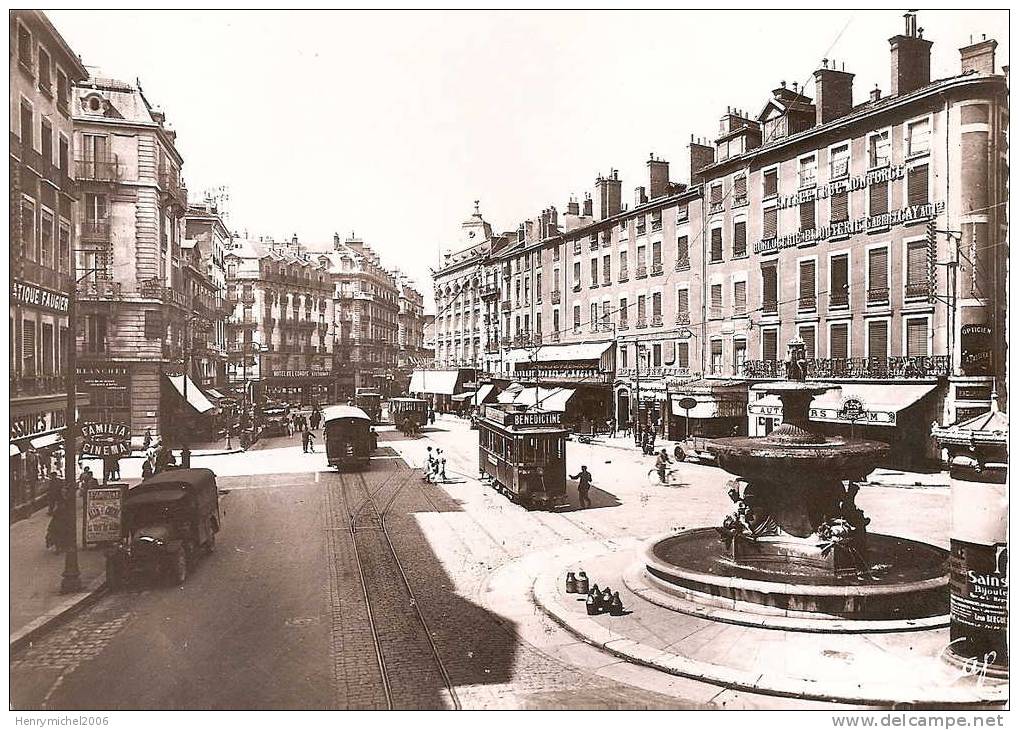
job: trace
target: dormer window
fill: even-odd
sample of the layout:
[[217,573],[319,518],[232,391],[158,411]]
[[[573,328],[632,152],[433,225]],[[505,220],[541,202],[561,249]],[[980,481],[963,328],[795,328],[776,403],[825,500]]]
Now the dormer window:
[[890,165],[891,145],[890,134],[888,130],[872,133],[868,138],[869,165],[871,169]]
[[909,157],[925,154],[930,151],[930,118],[926,118],[910,122],[906,126],[906,152]]

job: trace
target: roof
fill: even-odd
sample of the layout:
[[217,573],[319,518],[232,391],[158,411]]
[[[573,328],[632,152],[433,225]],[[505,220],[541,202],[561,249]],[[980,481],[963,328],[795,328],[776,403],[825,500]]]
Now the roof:
[[996,443],[1007,444],[1009,431],[1007,414],[998,410],[996,400],[992,398],[992,409],[975,417],[961,423],[946,427],[933,429],[932,434],[941,444],[951,443],[956,444],[989,443]]
[[323,412],[323,421],[326,423],[333,420],[342,419],[352,419],[368,421],[371,420],[363,410],[353,406],[340,405],[326,408]]

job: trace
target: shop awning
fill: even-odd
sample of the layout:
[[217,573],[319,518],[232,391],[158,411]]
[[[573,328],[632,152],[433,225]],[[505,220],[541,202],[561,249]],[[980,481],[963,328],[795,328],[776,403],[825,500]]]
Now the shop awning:
[[462,393],[456,394],[452,396],[451,400],[455,401],[460,402],[466,401],[472,399],[476,392],[472,390]]
[[10,443],[10,457],[18,456],[21,452],[19,447],[15,443]]
[[207,396],[213,399],[218,400],[222,400],[225,396],[218,391],[212,388],[206,388],[205,392]]
[[535,407],[540,410],[549,411],[565,411],[568,402],[575,392],[572,388],[553,388],[531,387],[523,390],[517,395],[513,402],[518,405],[523,405],[529,407]]
[[[816,421],[866,425],[897,426],[897,414],[915,404],[937,388],[937,384],[884,384],[862,383],[858,384],[842,384],[812,398],[809,414],[810,419]],[[770,394],[758,400],[750,400],[747,410],[750,415],[782,416],[781,401],[777,395]],[[863,416],[854,421],[845,417],[842,407],[845,400],[850,398],[859,399],[863,405]],[[766,384],[752,386],[751,391],[765,390]]]
[[412,375],[409,389],[409,393],[428,393],[442,395],[454,395],[459,375],[459,370],[415,370]]
[[600,360],[612,346],[612,342],[598,342],[594,343],[588,343],[553,345],[542,345],[530,348],[521,348],[511,349],[504,358],[505,361],[518,363],[535,362],[559,362],[592,361]]
[[473,405],[478,406],[485,404],[488,400],[495,387],[493,384],[485,384],[480,387],[475,394],[474,398],[471,401]]
[[[187,375],[169,376],[168,374],[167,378],[174,388],[200,415],[216,409],[214,405],[191,379]],[[186,383],[186,395],[185,392],[185,381]]]
[[517,395],[523,390],[523,386],[519,383],[514,382],[507,386],[505,390],[497,395],[497,402],[504,404],[513,403]]
[[732,412],[731,403],[727,401],[721,401],[717,398],[709,395],[694,395],[685,397],[692,397],[697,404],[688,411],[679,406],[679,398],[673,397],[671,406],[673,415],[695,419],[707,419],[723,417],[737,417],[744,414]]
[[63,442],[63,434],[62,433],[51,433],[36,437],[30,440],[31,445],[37,449],[41,449]]

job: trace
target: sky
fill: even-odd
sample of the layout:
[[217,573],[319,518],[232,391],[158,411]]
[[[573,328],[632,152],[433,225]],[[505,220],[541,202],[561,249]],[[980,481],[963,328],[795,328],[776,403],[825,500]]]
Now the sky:
[[[176,134],[191,198],[222,186],[229,190],[229,225],[243,235],[297,236],[314,247],[354,232],[377,250],[387,266],[400,268],[417,281],[431,307],[430,267],[437,265],[441,250],[457,243],[460,223],[472,214],[474,199],[495,231],[510,231],[552,204],[562,212],[570,196],[591,192],[597,174],[619,169],[626,203],[637,185],[645,185],[648,154],[670,160],[672,181],[688,182],[687,145],[692,135],[714,139],[727,105],[757,114],[780,82],[805,84],[813,96],[812,74],[827,57],[854,74],[854,101],[863,101],[876,84],[889,92],[889,38],[903,31],[903,10],[595,12],[64,11],[47,11],[58,30],[96,75],[140,82],[149,101],[163,109]],[[959,48],[986,35],[998,40],[997,65],[1009,64],[1007,10],[990,11],[921,11],[918,23],[932,42],[932,79],[959,74]]]

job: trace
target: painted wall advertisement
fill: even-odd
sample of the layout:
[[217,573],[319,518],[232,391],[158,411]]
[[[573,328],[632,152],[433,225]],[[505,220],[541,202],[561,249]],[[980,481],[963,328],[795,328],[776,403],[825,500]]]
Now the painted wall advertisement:
[[85,491],[84,530],[86,543],[94,543],[119,540],[120,536],[121,526],[122,505],[125,487],[103,487],[90,489]]
[[950,571],[951,601],[951,624],[950,635],[952,652],[957,656],[975,660],[984,665],[1008,666],[1007,634],[1008,630],[1008,552],[1006,543],[984,545],[953,539],[951,543]]
[[966,324],[961,329],[961,343],[962,355],[961,362],[964,373],[968,376],[988,375],[991,371],[991,357],[992,345],[991,338],[992,332],[990,327],[985,324]]

